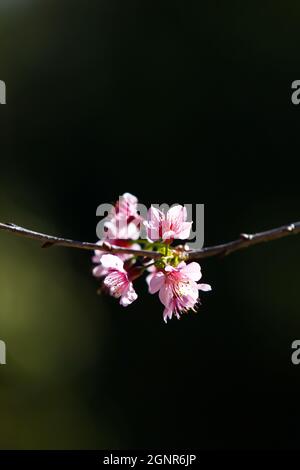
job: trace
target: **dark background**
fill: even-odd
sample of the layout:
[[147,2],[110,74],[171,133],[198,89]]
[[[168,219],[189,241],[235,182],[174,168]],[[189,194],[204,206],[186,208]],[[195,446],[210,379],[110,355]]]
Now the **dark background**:
[[[96,207],[103,202],[111,202],[127,190],[148,206],[152,202],[205,203],[205,245],[233,239],[242,231],[255,231],[299,220],[299,108],[291,103],[291,82],[300,78],[299,43],[300,5],[296,2],[216,2],[72,0],[0,0],[0,79],[7,83],[7,106],[0,106],[0,219],[43,231],[83,240],[95,241]],[[299,237],[293,237],[239,252],[225,259],[210,259],[202,262],[203,281],[212,284],[213,293],[205,294],[199,312],[164,324],[158,296],[146,295],[145,283],[138,281],[139,300],[125,310],[114,299],[96,296],[97,282],[91,276],[90,254],[60,248],[42,251],[36,243],[0,233],[0,338],[7,344],[7,365],[0,367],[1,449],[162,448],[235,449],[297,448],[299,444],[299,410],[300,368],[291,364],[291,341],[300,338]]]

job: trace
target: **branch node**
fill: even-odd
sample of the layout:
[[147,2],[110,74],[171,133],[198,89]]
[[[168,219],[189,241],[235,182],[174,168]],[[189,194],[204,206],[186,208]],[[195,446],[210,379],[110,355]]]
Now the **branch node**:
[[242,239],[251,241],[253,239],[253,235],[251,234],[241,233],[240,236]]
[[112,245],[106,241],[105,241],[100,245],[99,245],[100,247],[108,251],[112,251]]
[[292,232],[295,228],[295,225],[293,224],[289,224],[291,225],[288,225],[286,229],[288,232]]
[[52,247],[55,243],[47,241],[48,242],[46,242],[43,244],[42,244],[41,248],[46,249]]

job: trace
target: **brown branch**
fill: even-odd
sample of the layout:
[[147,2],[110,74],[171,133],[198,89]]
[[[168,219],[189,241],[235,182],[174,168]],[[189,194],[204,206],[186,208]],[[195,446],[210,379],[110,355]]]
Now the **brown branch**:
[[[190,260],[202,259],[219,255],[227,255],[233,252],[264,242],[266,242],[285,237],[289,235],[300,233],[300,222],[297,222],[270,230],[254,234],[248,234],[242,233],[239,239],[226,243],[197,250],[185,251],[181,252],[184,258]],[[164,255],[155,251],[142,250],[113,246],[105,242],[101,245],[94,243],[84,242],[47,235],[23,228],[14,224],[6,223],[0,223],[0,229],[24,237],[39,241],[41,242],[43,247],[60,246],[85,250],[98,250],[118,254],[131,254],[148,258],[157,259]]]
[[84,242],[52,236],[34,231],[9,223],[0,223],[0,229],[20,236],[41,242],[44,249],[53,246],[60,246],[79,249],[86,250],[98,250],[113,253],[132,254],[138,256],[142,256],[154,259],[162,257],[160,253],[154,251],[142,250],[113,246],[105,242],[101,245],[94,243]]
[[250,234],[242,233],[239,239],[227,243],[209,247],[198,250],[187,252],[189,260],[201,259],[214,256],[221,255],[227,255],[233,252],[258,244],[263,242],[267,242],[288,236],[294,234],[300,234],[300,222],[295,223],[289,224],[281,227],[258,233],[254,234]]

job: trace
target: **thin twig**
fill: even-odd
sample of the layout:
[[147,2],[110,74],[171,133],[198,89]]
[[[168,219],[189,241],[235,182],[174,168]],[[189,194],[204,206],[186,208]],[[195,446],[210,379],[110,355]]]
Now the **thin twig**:
[[60,246],[79,249],[86,250],[98,250],[112,253],[133,254],[137,256],[142,256],[153,259],[160,258],[161,254],[155,251],[141,250],[137,250],[129,248],[114,246],[105,242],[101,245],[93,243],[77,241],[49,235],[37,232],[9,223],[0,223],[0,229],[14,234],[41,242],[44,249],[53,246]]
[[[239,239],[226,243],[197,250],[185,251],[181,252],[184,258],[190,260],[201,259],[221,255],[227,255],[235,251],[243,249],[260,243],[274,240],[294,234],[300,234],[300,221],[277,228],[254,234],[248,234],[242,233]],[[84,242],[47,235],[23,228],[14,224],[6,223],[0,223],[0,229],[24,237],[39,241],[41,242],[43,247],[60,246],[85,250],[96,250],[119,254],[131,254],[148,258],[157,259],[163,256],[161,253],[153,251],[143,250],[113,246],[105,242],[101,245],[94,243]]]
[[300,222],[296,222],[291,224],[290,224],[273,229],[258,233],[254,234],[250,234],[242,233],[239,239],[230,242],[193,251],[188,252],[188,259],[190,260],[201,259],[214,256],[221,255],[227,255],[231,253],[257,244],[274,240],[288,236],[294,234],[300,234]]

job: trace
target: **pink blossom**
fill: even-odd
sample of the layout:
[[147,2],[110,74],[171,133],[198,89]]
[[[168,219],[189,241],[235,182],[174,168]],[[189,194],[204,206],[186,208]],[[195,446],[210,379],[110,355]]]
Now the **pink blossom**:
[[128,218],[133,217],[139,217],[137,210],[138,199],[133,195],[129,193],[124,193],[123,195],[119,197],[119,199],[116,203],[115,207],[115,211],[117,215],[124,215]]
[[[140,245],[137,243],[132,244],[132,240],[138,239],[140,231],[139,226],[142,220],[137,211],[137,198],[129,193],[124,193],[116,203],[104,224],[106,230],[104,240],[100,240],[96,243],[101,246],[104,241],[108,242],[110,245],[129,248],[136,250],[140,250]],[[95,253],[91,260],[97,264],[101,263],[102,256],[107,253],[103,250],[95,250]],[[100,265],[93,269],[93,274],[97,277],[102,277],[103,267]],[[133,257],[129,254],[118,254],[118,256],[121,260],[125,261]]]
[[186,222],[187,216],[187,212],[185,206],[177,205],[168,210],[166,214],[153,206],[152,205],[148,212],[148,220],[144,222],[147,229],[147,236],[152,241],[161,239],[168,243],[175,239],[179,239],[183,240],[189,238],[192,222]]
[[167,266],[163,271],[159,271],[153,274],[149,281],[149,292],[153,294],[159,291],[159,297],[165,308],[163,315],[165,323],[169,317],[170,320],[173,314],[179,319],[181,314],[190,310],[194,311],[198,301],[199,290],[206,291],[211,290],[211,286],[207,284],[196,284],[202,277],[200,265],[195,262],[188,264],[181,262],[177,267]]
[[110,240],[122,239],[120,240],[132,239],[134,240],[138,238],[140,233],[140,225],[142,221],[142,218],[138,212],[138,202],[137,198],[129,193],[124,193],[119,199],[108,217],[108,220],[104,224],[106,231],[106,238]]
[[120,298],[120,304],[125,307],[127,306],[137,299],[137,295],[134,289],[131,281],[129,280],[127,271],[124,268],[124,262],[117,256],[109,254],[101,255],[101,266],[94,269],[99,269],[98,273],[99,275],[101,271],[101,276],[105,276],[103,281],[104,285],[108,288],[110,295],[116,298]]
[[[103,235],[103,239],[98,242],[107,252],[96,248],[93,261],[96,265],[93,270],[93,275],[101,280],[101,290],[119,299],[122,306],[127,306],[137,299],[137,294],[134,289],[133,282],[148,270],[146,280],[151,294],[159,292],[159,297],[164,306],[163,318],[165,322],[175,316],[179,319],[182,313],[194,310],[199,302],[199,290],[206,291],[212,290],[210,285],[198,283],[201,278],[201,269],[199,264],[195,262],[187,264],[183,261],[176,266],[180,252],[176,253],[169,249],[167,245],[175,239],[185,240],[189,238],[192,222],[187,222],[187,209],[183,206],[177,205],[164,212],[152,206],[148,212],[148,220],[144,222],[138,211],[138,203],[137,198],[129,193],[124,193],[119,199],[104,222],[105,231]],[[135,250],[141,250],[140,243],[143,243],[143,250],[158,250],[164,256],[156,262],[150,261],[151,255],[143,252],[143,256],[139,257],[134,253],[122,254],[122,250],[116,255],[111,252],[120,250],[111,250],[109,245],[122,248],[129,247]],[[159,244],[148,243],[143,240],[136,242],[140,235],[140,226],[142,222],[146,225],[149,242],[159,240]],[[188,245],[183,248],[188,251]],[[169,265],[165,266],[168,259]]]
[[124,240],[122,241],[131,240],[136,240],[139,236],[139,223],[136,218],[133,222],[128,222],[127,218],[123,214],[113,218],[109,220],[105,221],[104,226],[106,230],[105,234],[105,238],[111,241],[114,240]]

